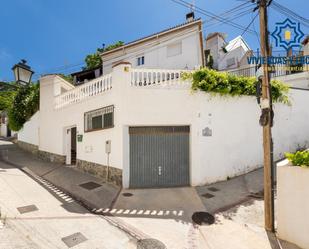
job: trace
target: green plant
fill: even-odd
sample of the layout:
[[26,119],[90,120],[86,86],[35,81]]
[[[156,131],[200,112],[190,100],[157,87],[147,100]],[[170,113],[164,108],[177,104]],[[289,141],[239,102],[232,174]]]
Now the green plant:
[[[199,90],[211,93],[216,95],[224,95],[239,96],[243,95],[252,96],[256,96],[256,89],[257,81],[255,77],[249,77],[237,76],[230,74],[226,72],[220,72],[207,68],[202,68],[193,72],[185,73],[182,74],[182,79],[192,81],[192,90]],[[288,96],[289,87],[283,83],[274,79],[271,83],[271,88],[273,100],[275,102],[280,102],[286,104],[290,104]]]
[[72,75],[58,74],[58,76],[59,76],[65,80],[71,83],[73,83],[73,79]]
[[23,127],[24,123],[28,121],[31,117],[39,108],[39,84],[30,84],[29,86],[21,87],[18,90],[10,107],[8,111],[9,125],[10,129],[14,131],[18,131]]
[[294,166],[309,167],[309,151],[298,151],[295,153],[286,153],[285,155],[287,158]]
[[12,104],[13,101],[16,94],[16,91],[3,91],[5,92],[0,92],[0,111],[7,110],[9,109]]
[[95,68],[102,65],[102,59],[100,53],[106,52],[116,48],[124,45],[124,43],[123,41],[119,41],[115,43],[108,46],[104,48],[98,48],[96,52],[92,54],[87,55],[85,58],[86,67],[82,68],[85,70]]

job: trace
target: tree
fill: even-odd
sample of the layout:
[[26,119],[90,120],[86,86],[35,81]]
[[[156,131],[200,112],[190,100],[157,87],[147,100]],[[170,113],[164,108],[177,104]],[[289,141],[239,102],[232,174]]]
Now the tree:
[[11,130],[18,131],[23,127],[24,123],[28,121],[32,116],[35,112],[39,110],[39,84],[30,84],[29,86],[21,87],[18,89],[13,101],[12,104],[8,110],[9,126]]
[[16,92],[17,91],[3,91],[5,92],[0,92],[0,111],[4,111],[9,109],[11,106],[15,96]]
[[124,45],[124,43],[123,41],[119,41],[115,43],[108,46],[104,48],[98,48],[96,52],[92,54],[87,55],[85,58],[86,67],[83,68],[83,70],[92,69],[98,67],[102,65],[102,59],[100,54],[104,52],[109,51],[116,48]]

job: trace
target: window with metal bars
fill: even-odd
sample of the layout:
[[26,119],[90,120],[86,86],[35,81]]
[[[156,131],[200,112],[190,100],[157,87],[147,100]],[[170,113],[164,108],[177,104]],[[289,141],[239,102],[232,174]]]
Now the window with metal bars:
[[85,132],[95,131],[98,130],[110,128],[114,127],[114,106],[112,105],[110,106],[104,107],[99,109],[87,112],[84,115],[84,128]]

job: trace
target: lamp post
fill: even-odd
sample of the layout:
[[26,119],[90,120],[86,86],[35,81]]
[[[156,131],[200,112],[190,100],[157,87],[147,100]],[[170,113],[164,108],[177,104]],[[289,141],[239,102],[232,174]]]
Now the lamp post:
[[12,69],[14,73],[15,79],[15,81],[19,84],[23,86],[29,85],[31,81],[31,78],[34,72],[30,69],[32,68],[26,64],[27,62],[26,60],[22,59],[19,63],[14,65]]

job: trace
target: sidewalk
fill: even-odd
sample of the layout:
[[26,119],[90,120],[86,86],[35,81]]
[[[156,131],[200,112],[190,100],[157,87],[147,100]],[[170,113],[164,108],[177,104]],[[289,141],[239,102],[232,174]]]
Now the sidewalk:
[[54,248],[65,249],[74,246],[81,249],[96,248],[131,249],[136,248],[136,241],[125,232],[112,225],[105,219],[100,216],[91,213],[67,195],[54,187],[54,194],[51,194],[50,190],[24,172],[6,162],[0,161],[0,206],[1,210],[0,221],[0,248],[8,249],[12,248],[29,249],[49,249]]
[[227,210],[237,205],[245,202],[249,200],[253,197],[257,199],[263,199],[263,168],[261,168],[256,170],[240,176],[224,181],[212,184],[205,186],[196,187],[197,192],[199,195],[207,211],[213,214]]
[[[119,193],[120,188],[112,184],[106,184],[103,180],[74,168],[70,166],[69,167],[62,164],[51,163],[43,161],[31,154],[19,149],[16,145],[9,142],[1,141],[0,156],[1,159],[8,162],[21,169],[28,168],[37,175],[50,182],[65,191],[67,191],[76,198],[87,205],[98,209],[101,208],[111,208]],[[79,185],[91,182],[92,183],[85,187]]]
[[[163,243],[169,248],[175,249],[184,248],[223,249],[227,248],[232,249],[278,249],[276,243],[273,244],[263,227],[263,202],[261,198],[261,192],[263,188],[263,173],[261,169],[252,172],[229,180],[202,187],[171,188],[167,189],[136,189],[122,190],[114,185],[106,184],[102,180],[74,168],[63,165],[41,161],[29,153],[20,150],[17,146],[5,141],[0,141],[0,159],[7,161],[25,170],[29,169],[35,173],[71,195],[76,199],[80,200],[99,214],[103,214],[107,220],[110,216],[111,222],[116,221],[116,226],[120,223],[126,232],[132,234],[136,239],[157,239]],[[194,226],[191,219],[192,213],[202,211],[215,213],[216,223],[210,226]],[[87,190],[79,185],[88,182],[92,182],[102,185],[92,190]],[[283,249],[294,248],[285,245]]]

